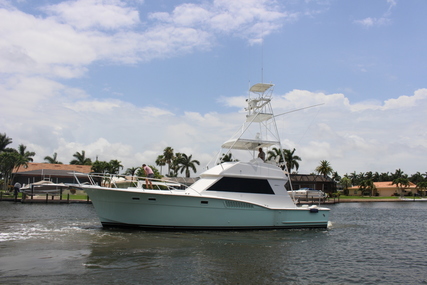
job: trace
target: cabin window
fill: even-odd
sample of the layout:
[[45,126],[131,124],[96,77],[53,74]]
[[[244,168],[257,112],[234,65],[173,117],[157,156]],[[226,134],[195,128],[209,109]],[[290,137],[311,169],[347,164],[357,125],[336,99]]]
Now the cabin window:
[[207,191],[214,191],[233,192],[244,193],[265,194],[275,194],[267,180],[255,179],[240,178],[232,177],[223,177],[218,181],[207,189]]

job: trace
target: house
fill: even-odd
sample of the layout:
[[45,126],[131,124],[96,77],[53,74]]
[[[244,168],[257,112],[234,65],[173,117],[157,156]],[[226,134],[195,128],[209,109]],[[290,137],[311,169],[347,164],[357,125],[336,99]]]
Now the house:
[[[81,183],[88,181],[87,180],[87,176],[82,174],[87,174],[91,172],[91,165],[74,165],[60,164],[38,163],[28,163],[28,168],[20,167],[13,170],[12,174],[14,178],[12,183],[19,182],[23,185],[33,183],[40,181],[50,181],[56,183],[77,183],[76,175]],[[80,175],[75,173],[81,173]]]
[[[396,193],[400,195],[400,191],[397,186],[391,181],[387,181],[383,182],[373,182],[377,190],[376,190],[379,196],[394,196],[395,194]],[[410,182],[408,187],[404,189],[402,195],[406,195],[410,192],[415,193],[417,192],[416,186],[414,183]],[[359,186],[354,186],[349,188],[348,187],[349,193],[349,195],[361,195],[359,188]]]
[[326,193],[332,193],[336,192],[337,188],[337,183],[331,178],[327,176],[310,174],[291,174],[290,177],[292,184],[292,190],[296,190],[304,188],[308,188],[317,190],[321,190]]

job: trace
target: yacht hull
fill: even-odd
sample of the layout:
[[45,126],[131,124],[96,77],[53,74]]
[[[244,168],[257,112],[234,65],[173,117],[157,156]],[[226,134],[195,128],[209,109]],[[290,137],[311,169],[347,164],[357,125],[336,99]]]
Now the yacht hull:
[[172,229],[217,230],[266,229],[299,228],[326,228],[328,223],[329,209],[325,208],[307,208],[297,207],[293,208],[273,209],[243,201],[212,197],[194,196],[163,191],[140,191],[99,187],[85,188],[94,205],[96,211],[103,226],[130,227],[136,227],[150,229]]

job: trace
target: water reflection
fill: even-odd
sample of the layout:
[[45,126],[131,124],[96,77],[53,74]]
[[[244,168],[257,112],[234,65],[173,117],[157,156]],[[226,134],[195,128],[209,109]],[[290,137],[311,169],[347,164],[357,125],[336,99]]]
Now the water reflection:
[[43,282],[67,284],[73,284],[77,276],[80,283],[101,284],[129,283],[170,284],[276,284],[291,283],[295,284],[328,283],[346,284],[357,283],[386,283],[390,284],[426,282],[424,247],[424,236],[427,231],[424,216],[427,204],[389,203],[361,203],[343,204],[332,206],[332,226],[327,230],[224,231],[211,232],[207,231],[169,232],[102,229],[91,205],[27,205],[1,204],[0,213],[4,218],[0,223],[0,275],[2,282],[36,284]]

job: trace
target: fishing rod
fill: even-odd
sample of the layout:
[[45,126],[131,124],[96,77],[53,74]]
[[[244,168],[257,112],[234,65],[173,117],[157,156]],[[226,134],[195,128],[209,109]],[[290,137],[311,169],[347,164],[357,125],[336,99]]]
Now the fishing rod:
[[298,111],[310,108],[315,107],[322,105],[326,104],[325,103],[321,103],[319,104],[313,105],[306,107],[301,108],[286,112],[279,114],[274,116],[274,118],[279,116],[287,114]]

